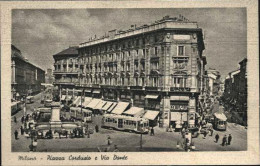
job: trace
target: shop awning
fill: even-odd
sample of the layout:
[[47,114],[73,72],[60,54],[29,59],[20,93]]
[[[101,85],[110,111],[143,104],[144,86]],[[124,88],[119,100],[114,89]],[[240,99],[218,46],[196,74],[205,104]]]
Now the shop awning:
[[145,118],[151,120],[155,120],[156,116],[157,117],[159,113],[159,111],[155,111],[149,110],[144,114],[143,118]]
[[187,112],[171,112],[171,121],[187,121]]
[[189,101],[189,96],[172,96],[171,95],[170,100],[177,101]]
[[101,110],[106,103],[106,101],[101,100],[94,108],[94,109]]
[[73,111],[81,111],[81,108],[77,107],[70,107],[70,110]]
[[96,107],[101,100],[102,99],[95,99],[91,100],[91,101],[86,107],[93,109],[95,107]]
[[156,99],[160,96],[158,95],[146,95],[145,98],[150,99]]
[[136,107],[131,107],[130,109],[123,113],[124,114],[128,115],[132,115],[133,116],[142,114],[142,113],[144,110],[144,108]]
[[117,103],[113,102],[112,101],[112,105],[108,108],[110,109],[106,109],[108,110],[106,111],[110,113],[117,105]]
[[81,96],[78,96],[73,102],[73,104],[78,105],[80,102]]
[[61,100],[65,100],[66,96],[67,95],[62,95],[61,98]]
[[93,90],[93,93],[96,94],[100,94],[101,91],[98,89],[97,90]]
[[86,106],[91,102],[92,98],[90,97],[85,97],[83,104],[84,107],[88,107]]
[[105,105],[104,105],[102,109],[106,111],[110,108],[113,103],[114,102],[111,102],[107,101]]
[[126,110],[129,105],[129,103],[127,102],[118,102],[117,106],[115,107],[111,113],[120,115]]
[[66,98],[66,100],[71,100],[72,98],[72,96],[68,95]]

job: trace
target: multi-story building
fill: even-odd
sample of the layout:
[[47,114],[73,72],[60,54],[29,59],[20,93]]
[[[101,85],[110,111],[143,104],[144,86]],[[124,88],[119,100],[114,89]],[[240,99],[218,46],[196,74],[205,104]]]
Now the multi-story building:
[[211,96],[215,96],[219,94],[218,93],[220,89],[220,75],[219,71],[218,71],[215,69],[209,69],[208,68],[207,73],[209,84],[209,92]]
[[130,102],[134,106],[143,107],[148,110],[156,111],[159,115],[161,124],[168,125],[180,121],[186,123],[191,127],[195,125],[198,109],[198,97],[201,93],[206,60],[202,55],[204,48],[202,29],[198,27],[197,22],[191,22],[186,19],[180,18],[171,18],[168,15],[161,20],[149,25],[145,25],[124,31],[113,30],[103,37],[94,39],[80,44],[78,50],[78,62],[76,51],[69,55],[62,55],[62,52],[58,54],[54,55],[55,63],[55,73],[56,84],[63,85],[71,85],[71,88],[76,87],[79,89],[84,89],[86,96],[102,98],[105,100],[124,101]]
[[242,120],[244,125],[245,124],[247,123],[247,71],[246,67],[247,59],[245,58],[238,64],[240,64],[240,68],[239,69],[229,73],[225,80],[225,86],[223,95],[223,99],[225,100],[226,109],[233,113],[237,113],[241,118],[241,122]]
[[60,88],[62,94],[70,96],[70,98],[66,98],[69,100],[74,94],[76,85],[79,81],[78,78],[79,72],[78,74],[79,69],[78,58],[78,52],[77,48],[79,47],[72,46],[74,47],[70,47],[54,55],[53,54],[54,61],[55,59],[54,68],[55,68],[53,73],[55,80],[54,84]]
[[48,84],[53,84],[54,80],[53,73],[52,69],[47,69],[47,71],[45,75],[45,83]]
[[45,83],[45,71],[35,65],[31,63],[24,57],[22,55],[21,51],[13,45],[11,45],[11,60],[12,80],[11,78],[12,86],[12,99],[18,99],[23,95],[28,95],[35,94],[41,91],[41,83]]

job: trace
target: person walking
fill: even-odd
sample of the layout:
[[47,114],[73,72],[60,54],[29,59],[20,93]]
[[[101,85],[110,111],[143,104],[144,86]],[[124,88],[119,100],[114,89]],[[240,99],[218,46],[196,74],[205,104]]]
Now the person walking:
[[97,124],[95,127],[96,133],[100,132],[99,131],[99,128]]
[[219,137],[218,132],[215,137],[216,142],[215,140],[216,144],[217,143],[219,139]]
[[20,127],[21,133],[21,135],[24,135],[24,131],[23,126]]
[[225,135],[222,140],[222,146],[226,145],[227,141],[227,136]]
[[232,144],[231,143],[232,138],[231,134],[229,134],[228,139],[228,145]]
[[22,116],[21,121],[21,123],[24,123],[24,116]]
[[108,145],[111,145],[112,143],[111,138],[108,134],[107,141]]
[[14,134],[15,136],[16,141],[18,138],[18,132],[19,131],[15,130]]
[[154,135],[154,128],[152,127],[151,131],[151,135]]

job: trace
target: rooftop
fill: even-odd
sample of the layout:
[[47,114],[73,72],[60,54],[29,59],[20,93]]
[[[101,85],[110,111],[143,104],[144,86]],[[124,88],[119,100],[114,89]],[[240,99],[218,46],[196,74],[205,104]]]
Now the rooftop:
[[91,38],[86,42],[80,44],[79,47],[80,48],[105,42],[118,39],[140,34],[147,32],[154,31],[160,29],[168,28],[179,29],[199,29],[197,22],[193,22],[180,15],[179,17],[174,17],[172,18],[168,16],[163,17],[161,20],[158,20],[153,23],[148,25],[147,24],[141,25],[143,26],[136,27],[136,25],[131,25],[131,28],[127,30],[121,31],[123,30],[112,30],[103,36],[99,38],[98,39],[95,34],[95,37],[93,39]]
[[78,49],[77,51],[78,46],[72,46],[68,48],[52,56],[56,56],[71,55],[78,55]]

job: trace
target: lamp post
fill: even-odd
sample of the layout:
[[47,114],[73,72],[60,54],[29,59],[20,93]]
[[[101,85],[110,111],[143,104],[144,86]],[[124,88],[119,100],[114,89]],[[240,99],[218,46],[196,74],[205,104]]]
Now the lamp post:
[[141,119],[140,124],[141,127],[140,132],[140,151],[142,151],[142,139],[143,129],[142,124],[143,126],[143,121]]

